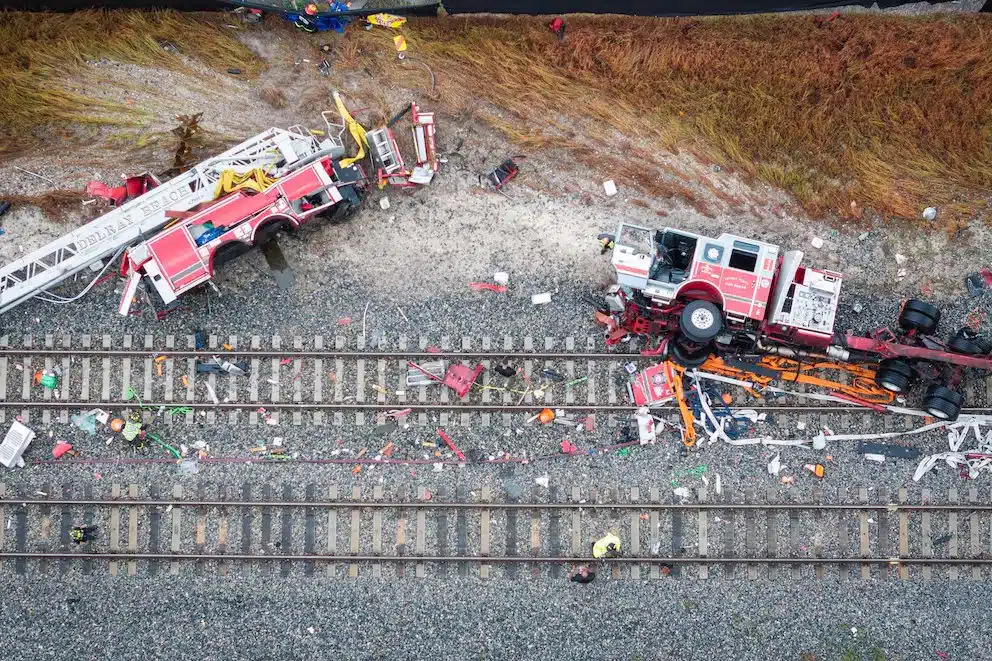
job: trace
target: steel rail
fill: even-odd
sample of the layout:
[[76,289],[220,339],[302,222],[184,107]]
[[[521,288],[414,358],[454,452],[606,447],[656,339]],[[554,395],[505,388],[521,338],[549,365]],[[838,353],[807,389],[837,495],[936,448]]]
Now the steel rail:
[[[566,563],[574,564],[596,562],[592,557],[507,556],[466,555],[462,556],[383,555],[251,554],[227,554],[108,552],[46,552],[0,551],[0,558],[119,560],[178,560],[251,561],[363,562],[476,562],[484,564],[535,563],[545,564]],[[961,558],[907,557],[742,557],[738,556],[674,557],[642,557],[621,556],[605,560],[603,564],[682,564],[738,564],[836,565],[845,564],[897,565],[981,565],[992,564],[992,557]]]
[[[408,409],[412,412],[440,411],[493,412],[533,411],[537,409],[550,408],[563,411],[592,411],[615,412],[636,411],[638,407],[633,405],[587,404],[563,404],[539,402],[515,405],[464,403],[453,402],[432,404],[395,402],[341,402],[337,403],[275,402],[264,401],[248,402],[192,402],[175,400],[166,402],[142,401],[142,405],[147,409],[163,408],[167,409],[186,408],[197,410],[220,410],[224,411],[263,407],[267,410],[338,410],[347,411]],[[67,402],[52,399],[26,401],[6,400],[0,401],[0,408],[77,408],[81,409],[126,407],[139,405],[134,400]],[[870,408],[853,405],[829,405],[823,406],[772,406],[728,407],[731,412],[748,411],[783,413],[878,413]],[[961,414],[992,415],[992,408],[969,407],[961,409]],[[674,405],[650,407],[651,411],[675,412],[679,408]]]
[[141,357],[208,358],[215,356],[255,358],[335,358],[380,359],[415,358],[421,359],[458,358],[488,359],[493,358],[537,359],[549,360],[558,359],[585,359],[589,360],[647,358],[639,353],[608,353],[527,351],[466,351],[442,350],[437,352],[415,351],[352,351],[328,349],[324,350],[278,350],[274,349],[254,350],[233,349],[229,351],[220,347],[213,350],[167,349],[159,350],[139,348],[131,349],[78,349],[70,347],[27,348],[1,347],[0,356],[47,356],[64,355],[86,357],[118,357],[137,358]]
[[398,502],[371,501],[254,501],[127,499],[24,499],[0,498],[0,506],[49,506],[170,507],[244,508],[257,507],[313,508],[420,509],[481,510],[635,510],[640,511],[667,510],[807,511],[855,510],[860,511],[940,511],[955,512],[992,511],[992,504],[860,504],[814,504],[792,503],[763,504],[755,503],[691,503],[683,504],[661,503],[502,503],[449,503],[432,501]]

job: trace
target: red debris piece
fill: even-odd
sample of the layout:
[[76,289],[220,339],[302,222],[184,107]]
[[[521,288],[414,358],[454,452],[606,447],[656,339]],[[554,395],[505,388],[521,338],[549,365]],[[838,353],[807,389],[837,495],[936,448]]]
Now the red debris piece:
[[500,293],[504,293],[508,291],[507,287],[503,285],[498,285],[490,283],[480,282],[470,282],[469,285],[473,291],[478,291],[485,290]]
[[70,443],[63,441],[58,441],[52,451],[52,455],[55,459],[59,459],[72,449],[73,447]]
[[595,415],[588,415],[585,419],[584,424],[584,428],[586,432],[594,432],[596,429],[596,422]]
[[480,364],[473,370],[467,366],[462,364],[452,364],[447,369],[444,376],[443,383],[450,388],[455,391],[459,398],[465,397],[468,393],[471,387],[483,370],[485,368]]
[[350,317],[343,317],[338,320],[337,323],[338,326],[343,326],[351,324],[354,320]]
[[288,364],[293,360],[290,358],[285,358],[281,360],[280,361],[280,365],[283,366]]
[[578,449],[576,445],[569,440],[565,439],[560,443],[561,449],[562,454],[574,454],[578,453]]
[[979,271],[984,280],[987,286],[992,286],[992,268],[988,267],[984,267]]
[[450,437],[445,433],[443,429],[438,429],[438,434],[441,439],[444,440],[449,449],[454,452],[460,461],[466,461],[466,458],[463,452],[458,448]]
[[442,351],[440,348],[433,345],[426,347],[426,352],[430,353],[437,354],[441,353]]

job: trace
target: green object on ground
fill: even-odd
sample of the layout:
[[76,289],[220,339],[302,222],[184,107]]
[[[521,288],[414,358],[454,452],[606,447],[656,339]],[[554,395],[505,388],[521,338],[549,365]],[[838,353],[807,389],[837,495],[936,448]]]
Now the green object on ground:
[[626,457],[630,456],[632,448],[628,447],[624,447],[626,448],[622,448],[617,451],[617,455],[621,457]]
[[164,442],[155,434],[150,433],[146,436],[152,440],[160,446],[168,451],[177,459],[181,458],[181,452],[174,447]]
[[40,382],[43,387],[49,389],[53,389],[57,386],[58,382],[56,376],[49,374],[43,374]]

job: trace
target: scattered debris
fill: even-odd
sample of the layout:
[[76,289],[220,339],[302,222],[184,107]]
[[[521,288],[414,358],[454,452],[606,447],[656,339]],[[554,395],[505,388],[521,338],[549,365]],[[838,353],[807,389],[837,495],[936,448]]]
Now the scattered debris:
[[[485,176],[485,182],[494,190],[499,191],[512,179],[519,173],[519,167],[513,158],[509,158],[492,170],[489,174]],[[480,184],[484,181],[480,175]]]
[[673,490],[674,495],[682,499],[687,499],[691,496],[690,490],[686,487],[678,487]]
[[824,243],[823,239],[819,237],[813,237],[811,240],[811,244],[814,248],[819,249],[823,247]]
[[545,488],[549,488],[550,479],[548,473],[542,476],[535,479],[535,483],[539,486]]
[[966,288],[970,297],[974,298],[981,295],[983,289],[985,288],[986,284],[984,279],[980,273],[973,273],[965,278],[965,282]]
[[460,461],[465,462],[466,458],[465,454],[456,446],[453,440],[445,433],[443,429],[438,429],[438,434],[445,442],[449,449],[456,454]]
[[481,282],[470,282],[469,285],[472,290],[477,291],[491,291],[497,293],[504,293],[508,291],[507,287],[503,285]]
[[57,442],[52,451],[53,458],[58,459],[60,458],[73,449],[73,446],[69,443],[61,440]]
[[612,180],[607,180],[603,183],[605,194],[609,197],[615,196],[617,193],[617,188],[615,182]]
[[379,205],[382,210],[388,210],[391,206],[390,201],[388,197],[384,197],[379,200]]
[[533,305],[540,305],[547,304],[551,303],[552,299],[552,294],[548,292],[537,294],[533,294],[531,298]]
[[900,445],[879,443],[862,442],[858,442],[857,447],[857,452],[863,454],[881,455],[885,457],[909,459],[917,459],[922,453],[919,449]]
[[18,421],[14,421],[0,446],[0,463],[6,467],[16,466],[22,468],[25,466],[22,455],[35,437],[35,432]]
[[768,473],[775,476],[778,476],[782,468],[782,465],[780,459],[780,453],[777,453],[772,459],[767,466]]
[[938,211],[935,207],[928,207],[923,210],[922,215],[923,218],[928,221],[932,221],[936,219]]
[[507,286],[509,282],[509,274],[505,272],[496,272],[493,276],[493,280],[496,285]]
[[904,255],[899,253],[896,253],[894,257],[897,264],[901,266],[902,265],[903,265],[907,262],[908,258]]
[[804,468],[811,473],[816,477],[820,479],[824,478],[824,466],[820,464],[805,464]]

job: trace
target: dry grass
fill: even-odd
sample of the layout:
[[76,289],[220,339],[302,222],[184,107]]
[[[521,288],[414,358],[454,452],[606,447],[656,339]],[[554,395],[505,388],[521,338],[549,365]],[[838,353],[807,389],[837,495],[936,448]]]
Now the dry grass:
[[[941,216],[967,217],[986,204],[992,183],[992,23],[987,16],[910,17],[845,15],[830,22],[816,16],[776,16],[694,19],[570,18],[565,43],[559,44],[540,19],[476,17],[410,21],[405,31],[412,56],[425,59],[437,74],[440,98],[447,106],[471,106],[480,97],[503,112],[500,129],[531,148],[560,143],[562,123],[591,136],[611,128],[664,150],[689,150],[704,160],[787,189],[812,213],[850,214],[851,203],[889,215],[917,218],[924,206],[935,205],[951,210]],[[358,41],[378,40],[391,49],[386,31],[353,31],[346,38]],[[674,183],[656,182],[666,194],[679,187]],[[652,182],[637,181],[642,191],[651,192]],[[636,179],[636,167],[624,174]]]
[[67,221],[70,212],[79,210],[81,202],[87,197],[83,192],[70,190],[53,190],[37,195],[5,195],[4,199],[15,206],[28,205],[36,207],[48,218],[58,221]]
[[230,19],[221,15],[128,11],[86,11],[60,14],[36,13],[0,13],[0,142],[12,143],[38,127],[56,121],[123,125],[140,117],[141,113],[120,105],[66,89],[69,83],[76,88],[96,87],[88,61],[105,59],[117,62],[180,69],[185,67],[183,56],[188,56],[220,71],[237,66],[248,76],[258,72],[263,64],[222,24]]
[[272,107],[276,109],[281,109],[286,107],[288,103],[285,95],[278,87],[270,86],[263,89],[260,94],[262,99]]

